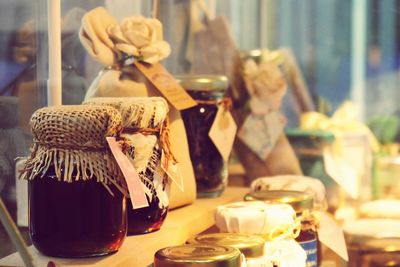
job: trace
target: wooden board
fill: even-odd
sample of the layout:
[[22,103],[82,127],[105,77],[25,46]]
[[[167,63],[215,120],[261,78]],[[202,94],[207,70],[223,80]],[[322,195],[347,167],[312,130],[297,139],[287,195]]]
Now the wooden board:
[[[84,259],[69,259],[51,258],[41,255],[33,246],[29,247],[29,250],[32,254],[37,266],[46,266],[48,261],[54,261],[62,267],[69,266],[87,266],[110,267],[125,266],[146,267],[152,263],[154,254],[157,250],[164,247],[182,244],[188,239],[206,230],[214,224],[214,212],[216,206],[236,201],[240,201],[249,190],[248,188],[240,187],[229,187],[220,197],[211,199],[197,199],[194,204],[171,211],[168,215],[162,229],[154,233],[127,237],[124,243],[118,252],[109,256]],[[19,254],[15,253],[0,260],[0,266],[24,266]]]

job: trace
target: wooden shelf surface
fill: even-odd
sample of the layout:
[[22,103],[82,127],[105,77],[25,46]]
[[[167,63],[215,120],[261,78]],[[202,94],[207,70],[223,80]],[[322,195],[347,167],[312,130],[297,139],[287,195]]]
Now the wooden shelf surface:
[[[47,257],[41,254],[31,245],[29,249],[34,259],[37,266],[46,266],[50,260],[55,262],[62,267],[70,266],[77,267],[75,266],[121,267],[125,266],[146,267],[152,263],[154,254],[157,250],[164,247],[182,244],[188,239],[206,230],[214,224],[214,212],[216,206],[242,200],[244,195],[250,190],[244,187],[228,187],[220,197],[211,199],[197,199],[194,204],[170,211],[164,224],[160,230],[156,232],[148,234],[135,236],[128,236],[118,252],[110,256],[81,259],[69,259],[53,258]],[[0,266],[23,266],[23,262],[18,253],[14,253],[0,260]]]

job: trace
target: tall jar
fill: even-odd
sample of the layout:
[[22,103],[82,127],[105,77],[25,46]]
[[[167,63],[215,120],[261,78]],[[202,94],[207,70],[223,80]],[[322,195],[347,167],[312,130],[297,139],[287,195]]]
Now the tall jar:
[[227,162],[225,162],[218,150],[209,136],[209,132],[217,113],[219,106],[227,103],[228,98],[225,97],[228,85],[228,81],[225,76],[205,75],[191,75],[189,76],[180,76],[176,77],[191,97],[197,101],[198,105],[182,111],[182,118],[185,125],[189,146],[190,156],[195,174],[197,189],[197,194],[198,198],[216,197],[220,195],[224,190],[227,184],[228,173],[227,168]]
[[297,217],[301,219],[301,226],[299,234],[295,240],[300,244],[307,254],[307,267],[315,267],[319,266],[320,259],[319,254],[319,245],[317,233],[318,222],[312,213],[314,204],[313,197],[307,193],[296,191],[291,191],[278,190],[274,191],[258,191],[249,193],[245,196],[245,200],[248,201],[260,200],[269,203],[282,203],[291,205],[297,214]]
[[173,156],[169,145],[168,135],[169,127],[167,118],[168,110],[168,105],[165,99],[158,97],[148,97],[144,98],[136,97],[113,98],[109,97],[87,99],[84,104],[91,105],[102,105],[111,106],[117,109],[122,115],[123,130],[121,136],[124,141],[121,141],[124,152],[132,162],[145,189],[144,190],[149,206],[144,208],[134,209],[131,202],[127,200],[128,232],[131,235],[149,233],[159,230],[163,223],[167,215],[169,202],[169,191],[170,183],[168,177],[161,166],[162,152],[166,158],[173,160]]
[[116,163],[107,146],[106,137],[117,137],[121,129],[121,117],[117,110],[110,107],[92,106],[61,106],[36,110],[31,119],[31,124],[34,141],[32,153],[26,162],[22,177],[28,180],[29,220],[29,232],[33,245],[43,254],[55,257],[87,257],[104,255],[116,252],[122,244],[127,232],[125,197],[126,186]]
[[240,251],[237,249],[232,247],[216,245],[207,245],[204,244],[200,245],[188,245],[169,247],[158,250],[155,254],[154,261],[154,267],[225,267],[245,267],[242,263],[242,259]]

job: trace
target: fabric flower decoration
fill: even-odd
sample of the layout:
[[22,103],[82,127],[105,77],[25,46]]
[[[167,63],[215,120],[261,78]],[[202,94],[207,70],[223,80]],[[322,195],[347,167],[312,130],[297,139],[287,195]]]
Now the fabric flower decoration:
[[112,25],[107,28],[107,33],[113,41],[116,49],[118,53],[123,53],[127,55],[132,56],[142,61],[152,64],[156,63],[165,58],[168,57],[171,52],[171,48],[167,42],[163,40],[162,25],[160,21],[156,19],[146,18],[142,16],[127,17],[119,24]]

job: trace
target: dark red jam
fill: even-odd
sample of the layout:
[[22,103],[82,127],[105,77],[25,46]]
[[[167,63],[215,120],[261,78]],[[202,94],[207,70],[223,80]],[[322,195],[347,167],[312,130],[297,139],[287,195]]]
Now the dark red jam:
[[114,196],[110,194],[103,184],[97,182],[95,177],[87,181],[76,181],[69,183],[56,181],[53,167],[49,169],[43,178],[37,177],[29,182],[29,231],[34,246],[43,254],[55,257],[86,257],[106,255],[118,251],[126,235],[127,227],[125,198],[121,192],[112,185],[108,185]]
[[149,200],[149,207],[137,209],[133,210],[132,205],[129,199],[127,200],[128,228],[128,234],[131,235],[143,234],[153,232],[159,230],[165,219],[167,215],[168,207],[160,208],[158,199],[151,202]]
[[[218,109],[217,101],[221,100],[225,91],[192,91],[187,88],[187,92],[191,95],[193,99],[198,100],[198,105],[194,107],[182,111],[182,117],[186,130],[189,146],[190,156],[194,171],[196,180],[197,192],[197,197],[215,197],[220,195],[225,189],[227,182],[227,167],[224,160],[209,136],[209,132],[217,113]],[[205,101],[212,101],[208,103]]]

